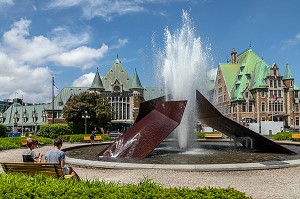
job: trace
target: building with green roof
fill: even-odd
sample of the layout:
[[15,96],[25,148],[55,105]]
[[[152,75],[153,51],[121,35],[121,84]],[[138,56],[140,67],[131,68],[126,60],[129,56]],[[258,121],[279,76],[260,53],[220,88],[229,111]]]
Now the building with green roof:
[[77,95],[83,92],[96,92],[107,97],[114,113],[111,121],[112,125],[110,130],[121,130],[125,127],[126,128],[133,124],[139,112],[139,106],[142,101],[153,99],[164,95],[163,90],[158,88],[144,88],[140,80],[136,68],[132,79],[117,57],[105,75],[101,78],[97,67],[97,69],[93,81],[90,87],[65,87],[60,91],[51,103],[30,105],[25,104],[23,106],[19,103],[15,103],[8,108],[4,113],[0,113],[0,123],[4,124],[12,129],[21,128],[31,131],[36,131],[41,124],[62,123],[64,122],[62,111],[65,104],[72,95]]
[[231,52],[231,60],[226,63],[219,63],[215,84],[215,98],[217,99],[216,106],[222,114],[233,120],[246,126],[248,126],[249,122],[257,122],[269,120],[276,121],[283,121],[285,127],[299,128],[299,88],[294,83],[294,79],[289,66],[287,63],[283,77],[280,73],[277,64],[268,65],[263,58],[260,57],[250,48],[239,54],[234,48]]

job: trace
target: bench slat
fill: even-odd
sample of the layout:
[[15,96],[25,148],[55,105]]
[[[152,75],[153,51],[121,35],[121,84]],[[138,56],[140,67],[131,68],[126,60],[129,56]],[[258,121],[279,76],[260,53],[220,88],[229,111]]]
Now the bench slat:
[[300,138],[300,134],[296,133],[298,134],[292,134],[292,138],[297,139],[299,139]]
[[53,176],[62,177],[63,175],[62,169],[60,165],[61,164],[49,163],[32,163],[24,162],[26,163],[21,162],[11,163],[4,163],[2,162],[1,164],[5,172],[18,173],[34,174],[41,173]]
[[[97,141],[101,141],[102,139],[103,138],[99,135],[100,136],[95,136],[94,140]],[[86,141],[90,141],[90,136],[84,136],[84,140]]]
[[205,138],[222,138],[223,136],[223,134],[218,134],[220,133],[216,134],[205,134]]

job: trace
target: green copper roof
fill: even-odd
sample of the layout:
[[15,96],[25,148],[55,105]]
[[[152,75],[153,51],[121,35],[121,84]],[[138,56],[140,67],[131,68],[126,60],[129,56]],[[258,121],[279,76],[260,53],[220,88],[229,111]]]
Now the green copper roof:
[[129,90],[132,86],[132,80],[121,63],[117,58],[112,65],[108,71],[104,76],[102,79],[103,85],[105,89],[105,91],[112,91],[112,86],[111,84],[118,80],[119,83],[122,84],[124,92],[125,91],[129,91]]
[[264,65],[263,66],[263,62],[261,62],[257,64],[254,71],[255,71],[253,75],[253,79],[251,83],[251,87],[252,89],[267,88],[268,86],[265,80],[265,78],[267,74],[268,66]]
[[98,69],[97,67],[97,71],[96,71],[94,79],[90,88],[90,90],[96,90],[103,91],[104,89],[103,84],[100,77],[98,70]]
[[[28,120],[25,122],[23,122],[23,126],[34,126],[36,122],[37,123],[40,125],[45,123],[42,118],[43,113],[46,117],[45,113],[46,115],[45,111],[49,105],[50,104],[45,104],[29,105],[21,106],[20,104],[16,103],[15,103],[9,107],[5,112],[4,114],[6,119],[5,118],[4,125],[11,126],[13,126],[14,122],[14,118],[13,118],[15,115],[16,114],[19,119],[17,123],[20,127],[22,123],[22,116],[24,116],[25,115]],[[35,113],[37,117],[37,121],[33,121],[33,117],[31,116]]]
[[135,70],[135,71],[133,79],[131,88],[134,89],[143,89],[143,87],[142,86],[138,75],[136,69]]
[[288,63],[287,62],[284,74],[283,80],[294,80],[294,78],[293,77]]
[[[242,100],[243,96],[242,94],[248,86],[249,91],[252,89],[266,87],[265,79],[266,75],[265,70],[269,67],[267,63],[254,52],[250,48],[245,51],[237,56],[236,60],[238,61],[235,65],[230,62],[225,64],[220,64],[220,66],[225,82],[227,86],[227,89],[231,97],[231,100]],[[249,98],[253,98],[252,94]]]
[[[75,95],[77,95],[83,92],[88,91],[89,88],[87,87],[64,87],[60,92],[54,99],[54,110],[62,110],[64,106],[70,97],[70,96]],[[50,103],[50,104],[47,108],[48,111],[51,111],[52,109],[52,103]]]

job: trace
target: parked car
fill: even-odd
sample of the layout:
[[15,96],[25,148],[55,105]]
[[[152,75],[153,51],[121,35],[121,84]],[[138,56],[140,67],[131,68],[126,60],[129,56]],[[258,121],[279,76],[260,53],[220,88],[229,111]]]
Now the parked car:
[[111,131],[109,134],[109,136],[113,139],[115,139],[122,135],[122,133],[118,131]]

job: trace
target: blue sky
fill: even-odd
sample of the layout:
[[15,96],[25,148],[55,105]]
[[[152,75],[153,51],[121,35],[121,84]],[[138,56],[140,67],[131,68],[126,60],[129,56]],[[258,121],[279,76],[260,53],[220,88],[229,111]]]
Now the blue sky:
[[252,49],[270,65],[276,63],[283,76],[285,65],[288,61],[296,82],[300,87],[300,0],[254,0],[250,1],[244,0],[132,0],[51,0],[0,0],[0,100],[22,96],[26,102],[49,102],[51,98],[51,77],[54,75],[58,93],[63,87],[74,86],[90,86],[92,80],[97,67],[99,68],[100,75],[104,75],[112,64],[117,55],[132,78],[135,67],[144,87],[155,86],[154,53],[153,42],[160,47],[164,47],[164,30],[167,26],[172,33],[181,26],[181,17],[183,10],[187,10],[194,25],[196,33],[206,46],[210,46],[211,66],[216,69],[219,63],[224,63],[230,55],[230,51],[234,48],[240,53],[247,49],[251,43]]

